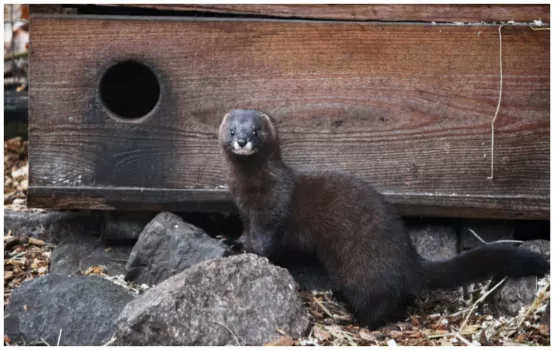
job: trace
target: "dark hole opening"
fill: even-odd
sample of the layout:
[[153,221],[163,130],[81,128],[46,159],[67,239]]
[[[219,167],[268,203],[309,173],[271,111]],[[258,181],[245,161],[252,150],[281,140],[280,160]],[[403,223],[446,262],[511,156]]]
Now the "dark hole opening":
[[129,119],[139,118],[144,116],[154,109],[160,97],[160,86],[157,78],[153,71],[145,65],[135,61],[130,60],[115,64],[106,71],[100,81],[99,91],[101,99],[107,109],[118,116]]

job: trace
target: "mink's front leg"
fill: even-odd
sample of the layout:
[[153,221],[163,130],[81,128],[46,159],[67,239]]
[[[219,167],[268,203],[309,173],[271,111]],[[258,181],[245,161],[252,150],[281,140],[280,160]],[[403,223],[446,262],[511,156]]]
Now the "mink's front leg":
[[239,243],[242,243],[245,251],[261,256],[269,258],[272,254],[274,247],[273,239],[274,237],[272,234],[268,233],[248,232],[250,233],[243,234],[239,239]]

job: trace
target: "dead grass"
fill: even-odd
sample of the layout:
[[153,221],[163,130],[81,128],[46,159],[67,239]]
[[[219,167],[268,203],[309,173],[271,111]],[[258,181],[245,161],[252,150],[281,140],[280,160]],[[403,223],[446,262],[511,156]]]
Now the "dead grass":
[[351,323],[352,316],[347,311],[343,304],[336,300],[328,293],[318,293],[314,294],[305,292],[301,294],[309,313],[313,325],[309,336],[295,340],[293,345],[325,345],[332,346],[355,345],[359,346],[380,345],[408,345],[412,346],[475,345],[497,346],[506,345],[550,345],[549,327],[539,322],[548,304],[550,288],[549,278],[540,280],[541,287],[533,304],[513,318],[494,318],[485,306],[482,313],[475,311],[473,307],[476,301],[486,290],[477,291],[475,300],[464,301],[460,294],[455,292],[436,292],[425,301],[418,301],[416,305],[410,312],[410,316],[402,322],[392,324],[375,331],[370,331]]

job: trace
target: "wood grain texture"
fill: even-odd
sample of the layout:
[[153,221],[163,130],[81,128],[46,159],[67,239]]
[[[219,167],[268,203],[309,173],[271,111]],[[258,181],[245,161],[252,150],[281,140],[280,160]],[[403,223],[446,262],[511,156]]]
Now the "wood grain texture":
[[[30,205],[84,208],[92,205],[82,198],[82,188],[98,189],[107,197],[125,187],[134,193],[133,201],[146,206],[157,201],[146,190],[166,189],[182,191],[156,207],[173,210],[181,195],[191,189],[221,192],[214,200],[226,200],[222,165],[216,134],[221,117],[230,108],[257,108],[267,111],[278,120],[285,160],[295,167],[347,171],[364,178],[411,215],[443,215],[475,217],[488,212],[493,217],[548,218],[549,208],[549,109],[550,105],[549,32],[509,26],[503,28],[504,95],[496,126],[495,180],[487,180],[490,164],[490,125],[497,103],[499,83],[497,26],[449,26],[250,20],[198,20],[48,16],[34,16],[31,23],[30,150]],[[161,99],[156,109],[143,122],[122,122],[111,118],[97,96],[99,76],[113,63],[132,58],[148,64],[160,79]],[[68,45],[73,48],[72,56],[62,53]],[[126,208],[125,199],[112,207]],[[47,200],[57,192],[57,200]]]
[[403,21],[444,22],[492,22],[505,21],[530,22],[540,19],[544,22],[550,22],[550,5],[448,5],[444,4],[430,5],[380,5],[376,4],[358,5],[327,5],[323,4],[311,5],[252,5],[248,4],[226,5],[205,4],[199,5],[169,4],[148,4],[110,5],[106,4],[102,6],[122,6],[163,10],[182,11],[195,11],[239,15],[252,15],[282,18],[300,18],[369,21]]

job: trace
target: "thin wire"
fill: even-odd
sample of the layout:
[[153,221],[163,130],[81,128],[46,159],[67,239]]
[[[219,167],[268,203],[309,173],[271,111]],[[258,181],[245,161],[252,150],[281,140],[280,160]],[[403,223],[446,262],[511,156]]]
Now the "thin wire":
[[491,123],[491,175],[486,179],[492,180],[494,177],[494,131],[495,133],[494,125],[498,115],[499,110],[501,103],[503,84],[503,79],[502,56],[502,38],[501,31],[504,25],[500,25],[498,30],[499,36],[499,52],[500,74],[500,85],[498,102],[494,117]]

